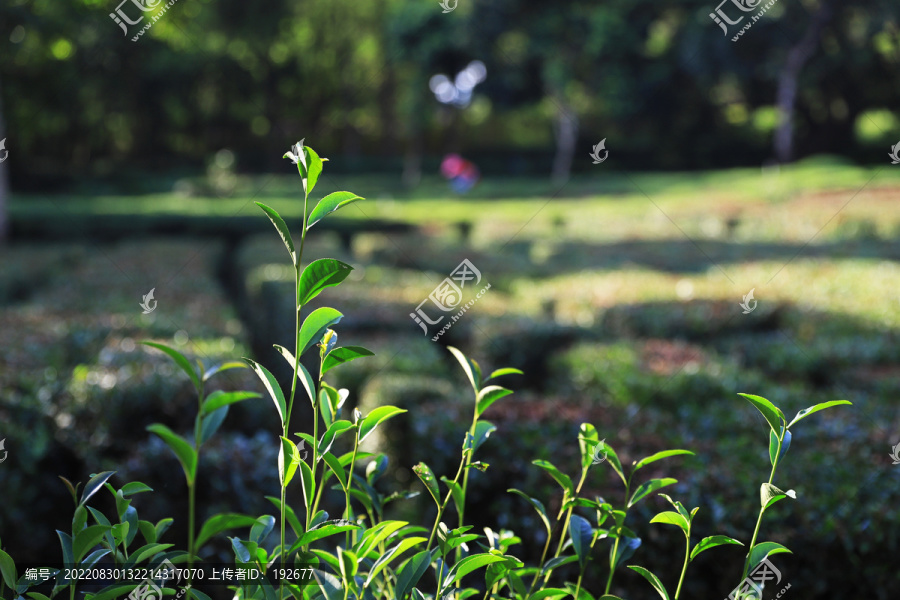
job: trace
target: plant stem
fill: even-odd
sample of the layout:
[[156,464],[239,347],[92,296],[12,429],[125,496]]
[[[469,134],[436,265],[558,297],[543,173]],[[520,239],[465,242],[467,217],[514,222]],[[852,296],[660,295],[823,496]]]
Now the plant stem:
[[[750,558],[757,539],[765,509],[763,505],[760,510],[751,541],[748,550],[741,578],[742,583],[748,574]],[[771,469],[768,484],[771,485],[778,465],[780,461],[783,440],[787,430],[785,429],[778,438],[778,443],[775,460]],[[741,596],[741,592],[739,590],[735,600],[740,600]]]
[[633,471],[626,482],[625,499],[625,509],[621,526],[617,526],[617,531],[612,554],[610,560],[610,570],[604,594],[609,594],[616,566],[616,558],[618,553],[618,549],[621,537],[621,530],[627,517],[627,511],[630,492],[631,477],[635,474]]
[[584,567],[582,567],[577,582],[576,586],[576,590],[574,594],[574,600],[578,600],[580,594],[580,590],[584,573]]
[[[568,524],[575,506],[570,506],[566,513],[565,518],[562,522],[563,526],[556,553],[555,552],[554,558],[558,558],[561,553],[565,540],[566,535],[568,532]],[[577,496],[582,488],[587,474],[587,468],[583,468],[580,480],[575,491],[575,496]],[[562,508],[569,499],[567,493],[564,493],[563,501],[561,505],[560,512],[557,517],[557,521],[559,522],[562,515]],[[548,582],[552,572],[548,572],[545,576],[544,581],[544,585]]]
[[[350,501],[350,488],[352,484],[353,470],[359,444],[359,428],[357,425],[352,457],[351,458],[347,487],[345,491],[345,507],[344,518],[347,520],[352,520],[352,515]],[[350,547],[350,543],[351,531],[347,531],[346,536],[346,544],[349,549]]]
[[674,600],[678,600],[682,586],[683,581],[685,576],[689,561],[690,549],[690,522],[689,527],[686,536],[686,546],[685,557],[682,571],[680,577],[678,585],[675,593]]

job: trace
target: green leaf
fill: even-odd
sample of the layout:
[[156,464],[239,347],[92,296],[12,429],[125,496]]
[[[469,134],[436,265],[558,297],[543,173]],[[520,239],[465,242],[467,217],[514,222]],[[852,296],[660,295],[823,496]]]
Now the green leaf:
[[293,264],[297,265],[297,257],[293,241],[288,227],[284,221],[276,211],[270,207],[260,202],[255,202],[266,214],[270,219],[275,227],[289,252]]
[[420,552],[404,563],[397,572],[397,582],[394,592],[394,600],[403,600],[410,591],[418,582],[425,573],[433,558],[433,554],[438,549],[430,550],[425,550]]
[[307,227],[308,230],[327,215],[353,202],[365,199],[350,192],[344,191],[340,191],[329,194],[320,200],[309,216]]
[[561,472],[558,468],[548,461],[539,459],[537,460],[533,460],[532,463],[547,472],[563,489],[570,497],[575,495],[575,489],[571,479],[569,476]]
[[300,461],[298,464],[301,474],[301,480],[304,497],[304,503],[308,511],[312,509],[312,505],[315,494],[315,483],[314,476],[310,467],[305,461]]
[[235,513],[222,513],[210,517],[203,525],[195,541],[195,550],[199,550],[208,540],[222,532],[231,529],[246,527],[250,527],[256,523],[256,518],[251,516]]
[[300,277],[298,292],[299,290],[300,305],[306,305],[327,287],[334,287],[344,281],[353,269],[351,265],[335,259],[324,258],[313,261],[306,267]]
[[583,570],[590,554],[593,531],[588,521],[579,515],[571,514],[569,521],[569,531],[573,547]]
[[300,354],[301,356],[312,346],[320,341],[328,328],[337,323],[342,319],[343,315],[338,311],[329,307],[323,307],[315,310],[306,317],[301,327],[299,340],[300,344]]
[[[129,555],[128,566],[133,566],[139,563],[146,558],[150,558],[159,553],[164,552],[173,546],[173,544],[168,544],[150,543],[136,550]],[[143,521],[144,524],[147,521]]]
[[677,483],[677,480],[673,478],[663,478],[659,479],[652,479],[640,485],[634,493],[627,506],[629,508],[651,493],[652,493],[661,488]]
[[87,552],[101,540],[109,528],[103,525],[94,525],[86,528],[75,535],[73,543],[73,556],[76,563],[80,562]]
[[331,424],[323,435],[319,445],[318,453],[320,458],[330,450],[336,438],[351,431],[355,430],[355,426],[347,420],[338,420]]
[[179,352],[165,345],[156,342],[142,341],[142,344],[159,350],[170,356],[173,360],[190,378],[198,392],[201,390],[202,386],[200,378],[196,371],[185,356]]
[[337,549],[340,570],[342,577],[345,582],[348,581],[355,576],[358,567],[356,554],[350,550],[343,550],[339,545]]
[[374,356],[374,353],[367,349],[359,346],[337,347],[329,353],[323,362],[322,370],[323,374],[335,367],[339,365],[361,357],[370,356]]
[[16,590],[16,583],[18,579],[15,563],[8,553],[0,549],[0,574],[6,586],[12,590]]
[[328,452],[323,455],[323,459],[328,466],[338,479],[343,490],[346,491],[348,484],[347,474],[339,460],[334,454]]
[[[69,480],[62,476],[58,476],[63,482],[70,494],[73,500],[73,503],[78,504],[77,493],[77,489]],[[80,488],[80,483],[78,485]]]
[[452,346],[447,346],[447,348],[455,357],[463,368],[477,396],[479,391],[479,387],[478,383],[481,377],[481,370],[476,362],[467,358],[460,350]]
[[240,391],[229,392],[221,391],[215,391],[205,398],[200,413],[204,415],[209,414],[225,406],[249,399],[263,397],[256,392]]
[[246,364],[236,361],[230,361],[216,366],[212,367],[203,374],[202,379],[205,382],[218,373],[227,370],[238,368],[247,368]]
[[760,495],[761,507],[766,509],[773,504],[786,497],[796,499],[796,492],[793,490],[783,491],[775,486],[768,483],[762,483],[760,489]]
[[[311,403],[311,407],[315,408],[315,383],[307,370],[302,363],[297,363],[297,376],[306,391]],[[274,347],[279,351],[289,364],[292,370],[295,368],[295,358],[291,352],[282,346],[276,344]]]
[[375,577],[397,557],[409,549],[424,542],[428,542],[426,537],[410,537],[402,540],[402,541],[386,551],[383,555],[378,558],[372,566],[363,585],[364,588],[368,587]]
[[482,381],[482,385],[483,384],[497,377],[514,374],[523,375],[523,373],[521,370],[514,368],[502,368],[494,371],[487,377]]
[[635,472],[645,466],[659,460],[678,455],[694,455],[695,453],[691,451],[682,449],[674,449],[659,452],[640,460],[634,467]]
[[480,417],[493,403],[502,398],[513,393],[511,390],[498,386],[493,385],[482,389],[477,393],[476,404],[476,416]]
[[309,544],[323,538],[350,530],[359,529],[358,525],[339,525],[332,522],[326,522],[315,528],[311,529],[302,535],[293,545],[291,552],[295,549]]
[[[285,502],[285,515],[287,520],[295,534],[299,537],[304,531],[304,529],[292,508]],[[281,507],[281,502],[279,498],[272,496],[266,496],[266,499],[273,503],[280,513]]]
[[570,591],[560,588],[544,588],[527,597],[530,600],[543,600],[547,598],[556,598],[570,595]]
[[645,568],[638,566],[630,566],[629,564],[628,568],[633,570],[643,576],[654,588],[664,600],[670,600],[668,593],[664,586],[657,576]]
[[441,504],[439,488],[434,474],[430,468],[423,462],[421,462],[413,468],[414,471],[423,483],[430,494],[438,506],[439,508]]
[[[63,558],[63,566],[68,567],[73,567],[77,566],[75,563],[72,550],[72,538],[68,535],[56,529],[57,534],[60,539],[61,547]],[[59,583],[64,585],[63,577],[61,575]]]
[[773,404],[768,400],[762,397],[750,394],[740,393],[739,395],[744,397],[756,407],[769,424],[773,431],[779,432],[786,422],[783,413]]
[[797,414],[787,427],[790,427],[801,420],[814,413],[838,405],[852,405],[852,402],[845,400],[838,400],[836,401],[830,401],[818,404],[799,411]]
[[236,536],[230,538],[233,550],[237,559],[244,563],[249,563],[251,560],[251,555],[250,551],[240,539]]
[[487,553],[481,553],[467,556],[454,565],[444,583],[443,590],[446,590],[455,583],[467,575],[478,569],[483,568],[490,564],[507,560],[505,557]]
[[93,476],[86,485],[83,491],[79,505],[83,505],[91,498],[116,471],[104,471]]
[[204,444],[212,437],[222,424],[228,413],[229,408],[227,405],[218,409],[206,416],[202,421],[200,436],[200,445]]
[[549,536],[552,531],[552,526],[546,510],[543,504],[538,500],[517,489],[512,488],[507,490],[508,492],[516,494],[525,499],[538,513]]
[[488,421],[481,420],[476,423],[474,437],[471,441],[471,446],[473,455],[488,438],[491,434],[497,430],[496,426]]
[[401,409],[394,406],[387,405],[378,407],[368,414],[359,424],[360,428],[359,442],[362,443],[372,432],[376,427],[386,420],[403,413],[408,412],[404,409]]
[[614,450],[607,442],[601,441],[599,445],[602,447],[602,452],[607,456],[607,461],[617,474],[618,474],[624,485],[628,485],[621,462]]
[[582,423],[579,428],[579,448],[581,456],[581,463],[582,469],[587,469],[593,464],[594,458],[594,451],[598,444],[599,437],[596,429],[591,423]]
[[124,485],[121,489],[123,496],[129,496],[134,495],[139,493],[150,492],[155,491],[147,485],[141,482],[129,482]]
[[[636,537],[626,536],[621,539],[613,562],[613,568],[617,568],[621,564],[630,558],[641,544],[641,539]],[[612,559],[612,552],[615,547],[614,545],[610,550],[611,557]]]
[[[778,437],[774,431],[770,430],[769,454],[771,463],[774,467],[776,459],[776,454],[778,451]],[[785,435],[781,445],[780,453],[778,457],[779,460],[785,455],[790,446],[792,434],[789,430],[785,431]]]
[[692,560],[703,551],[717,546],[729,544],[743,545],[743,543],[731,537],[722,535],[716,535],[704,538],[699,543],[695,545],[690,554],[690,560]]
[[771,555],[782,553],[792,553],[790,550],[780,544],[773,542],[762,542],[753,547],[750,553],[750,559],[748,565],[748,573],[752,572],[755,567],[764,559]]
[[274,403],[279,415],[280,422],[284,428],[287,410],[285,398],[282,389],[273,375],[264,367],[258,363],[250,359],[244,358],[262,382]]
[[251,529],[250,536],[250,540],[259,545],[261,544],[273,529],[276,521],[274,516],[268,515],[263,515],[258,518]]
[[465,496],[461,486],[456,482],[450,479],[445,476],[441,476],[441,481],[443,481],[450,491],[452,499],[459,515],[464,513]]
[[322,171],[323,167],[323,161],[311,147],[304,146],[303,149],[306,161],[306,175],[303,182],[305,194],[311,194]]
[[159,436],[169,447],[177,457],[182,466],[189,485],[193,485],[196,476],[197,462],[197,453],[191,445],[164,425],[160,424],[153,424],[147,427],[147,430]]
[[325,600],[342,600],[344,596],[344,592],[340,580],[332,574],[314,568],[313,575],[318,585]]
[[650,523],[658,523],[675,525],[682,529],[682,530],[686,536],[689,534],[690,526],[688,519],[678,512],[666,511],[656,515],[651,519]]
[[280,436],[281,443],[278,458],[279,479],[282,488],[287,487],[294,476],[301,460],[298,447],[292,441],[285,437]]

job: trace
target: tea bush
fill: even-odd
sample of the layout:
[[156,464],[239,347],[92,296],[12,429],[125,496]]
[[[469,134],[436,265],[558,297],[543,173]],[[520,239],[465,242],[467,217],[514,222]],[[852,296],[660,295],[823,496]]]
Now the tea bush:
[[[139,480],[120,484],[114,471],[96,472],[84,486],[63,480],[74,507],[71,525],[59,532],[63,570],[47,567],[47,583],[19,571],[12,553],[0,549],[0,594],[37,600],[85,592],[87,600],[148,596],[155,592],[207,600],[212,587],[195,565],[201,565],[215,540],[229,540],[235,569],[264,575],[230,579],[229,595],[241,599],[374,600],[389,597],[406,600],[483,598],[613,600],[627,594],[616,581],[635,573],[665,600],[680,598],[690,564],[709,549],[727,556],[729,545],[742,545],[743,567],[731,576],[734,598],[748,598],[760,567],[772,568],[769,556],[791,552],[781,543],[760,537],[762,519],[770,509],[779,514],[798,493],[775,486],[777,472],[791,447],[794,425],[816,412],[850,402],[829,400],[806,408],[789,420],[780,408],[761,396],[741,394],[761,415],[768,440],[764,453],[771,466],[767,480],[758,487],[753,530],[737,532],[747,543],[694,524],[697,510],[659,490],[685,495],[689,490],[663,474],[661,461],[695,456],[687,449],[658,450],[645,457],[622,461],[629,453],[606,442],[592,423],[582,422],[562,447],[528,451],[492,464],[486,460],[500,428],[484,416],[498,414],[512,391],[501,384],[523,374],[519,369],[501,368],[488,372],[454,347],[447,348],[472,388],[449,411],[413,397],[409,389],[428,380],[394,384],[394,392],[413,410],[436,415],[412,426],[443,456],[413,466],[429,508],[413,512],[409,521],[388,518],[386,508],[410,499],[416,492],[384,489],[383,477],[390,465],[388,455],[364,451],[366,440],[408,409],[381,403],[391,387],[388,381],[368,391],[371,399],[349,412],[349,390],[333,386],[333,370],[373,354],[359,345],[338,345],[337,327],[344,314],[321,304],[300,319],[315,298],[344,282],[353,268],[347,262],[325,258],[302,264],[307,233],[331,213],[361,198],[349,192],[333,192],[310,207],[309,197],[322,173],[323,159],[300,142],[284,155],[297,165],[305,198],[299,244],[277,211],[257,202],[275,227],[291,259],[294,328],[290,346],[276,348],[293,373],[287,395],[268,367],[253,360],[212,364],[191,360],[170,346],[148,341],[143,344],[166,355],[191,383],[191,397],[180,398],[194,423],[186,432],[183,418],[146,426],[174,455],[187,490],[187,503],[172,501],[178,519],[187,522],[187,544],[179,548],[171,540],[172,517],[153,522],[142,518],[144,495],[154,491]],[[198,523],[198,503],[210,500],[206,457],[227,451],[232,439],[217,445],[217,434],[231,411],[247,401],[271,403],[279,420],[278,439],[268,453],[279,484],[279,496],[266,496],[277,516],[221,512]],[[492,482],[494,472],[543,451],[547,457],[533,460],[533,470],[552,480],[553,496],[538,498],[518,488],[508,488],[508,498],[532,510],[532,518],[473,531],[479,486]],[[651,565],[659,558],[639,552],[644,540],[655,538],[636,526],[647,500],[660,497],[672,507],[650,518],[651,530],[662,524],[684,544],[677,581],[662,562],[665,581],[635,561]],[[259,379],[266,394],[218,389],[225,373],[248,366]],[[601,469],[610,474],[614,492],[601,496],[589,492],[588,475]],[[292,415],[306,414],[309,400],[312,434],[291,432]],[[442,441],[455,422],[465,422],[463,439]],[[543,422],[524,442],[536,446],[547,428]],[[541,547],[538,558],[519,549],[534,538]],[[290,484],[302,491],[301,503],[288,503]],[[267,453],[251,445],[244,449],[255,457],[253,469]],[[259,487],[273,484],[274,478],[261,477]],[[156,453],[163,447],[156,441],[147,450]],[[101,566],[107,575],[89,575]],[[407,450],[418,454],[424,443]],[[451,426],[442,433],[434,424]]]

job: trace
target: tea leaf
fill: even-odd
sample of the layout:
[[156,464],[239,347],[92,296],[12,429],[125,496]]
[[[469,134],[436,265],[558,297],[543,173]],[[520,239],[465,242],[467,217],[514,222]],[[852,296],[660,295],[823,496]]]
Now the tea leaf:
[[160,343],[146,341],[142,341],[141,344],[157,349],[170,356],[173,360],[190,378],[198,392],[202,389],[201,381],[199,376],[185,356],[176,350]]
[[283,242],[288,250],[293,264],[297,265],[297,257],[293,241],[288,227],[277,211],[260,202],[255,202],[266,214],[270,219],[278,232]]
[[162,424],[154,424],[147,427],[147,430],[159,436],[169,447],[177,457],[182,466],[189,485],[193,484],[196,477],[197,463],[197,454],[195,450],[189,443]]
[[286,416],[286,401],[282,389],[273,375],[264,367],[258,363],[250,359],[243,359],[248,363],[263,383],[274,403],[279,415],[279,422],[284,427]]
[[629,564],[628,568],[633,570],[643,576],[654,588],[664,600],[670,600],[668,593],[664,586],[657,576],[645,568],[638,566],[630,566]]
[[327,355],[323,363],[322,370],[323,374],[335,367],[341,364],[366,356],[374,356],[374,353],[367,349],[359,346],[337,347]]
[[572,514],[569,520],[569,531],[574,550],[583,569],[587,562],[590,553],[593,531],[588,521],[582,517]]
[[335,259],[325,258],[313,261],[305,268],[299,279],[299,305],[305,305],[314,298],[326,288],[336,286],[345,280],[353,269],[351,265]]
[[797,414],[787,427],[790,427],[801,420],[814,413],[838,405],[852,405],[851,401],[843,400],[838,400],[836,401],[830,401],[818,404],[799,411]]
[[438,506],[440,507],[441,503],[439,490],[435,476],[431,469],[423,462],[421,462],[413,468],[414,471],[423,483],[430,494]]
[[743,545],[743,543],[731,537],[722,535],[715,535],[709,537],[703,538],[700,542],[695,545],[690,554],[690,560],[693,560],[697,555],[706,550],[717,546],[729,544]]
[[742,396],[754,405],[768,422],[773,431],[779,432],[786,422],[782,411],[768,400],[762,397],[750,394],[741,393],[738,395]]
[[312,211],[308,218],[307,231],[314,225],[326,216],[342,207],[359,200],[365,199],[350,192],[344,191],[338,191],[330,194],[321,199]]
[[299,345],[301,356],[312,346],[320,341],[328,328],[337,323],[342,319],[343,315],[338,311],[329,307],[323,307],[315,310],[307,316],[302,325],[300,331]]
[[662,478],[660,479],[652,479],[640,485],[634,493],[627,506],[629,508],[651,493],[664,487],[677,483],[677,480],[672,478]]

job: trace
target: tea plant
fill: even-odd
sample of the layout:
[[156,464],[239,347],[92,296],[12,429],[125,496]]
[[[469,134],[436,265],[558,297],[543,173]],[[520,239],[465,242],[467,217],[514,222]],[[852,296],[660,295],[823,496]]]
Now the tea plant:
[[[689,564],[704,550],[743,543],[724,535],[709,536],[692,545],[693,521],[699,507],[688,512],[681,502],[659,493],[675,510],[658,513],[650,522],[678,526],[685,538],[683,566],[674,594],[648,568],[627,564],[642,545],[640,536],[626,524],[630,509],[650,495],[677,482],[672,478],[637,479],[644,467],[665,459],[694,453],[684,449],[665,450],[623,466],[616,452],[589,422],[581,424],[578,434],[580,469],[577,482],[548,460],[532,461],[560,486],[559,512],[552,519],[543,502],[518,489],[507,490],[531,504],[542,523],[546,539],[537,565],[528,565],[510,549],[523,543],[514,531],[485,528],[482,536],[465,523],[470,474],[491,468],[475,456],[497,428],[482,417],[498,401],[514,393],[494,381],[522,371],[505,367],[484,375],[479,364],[454,347],[448,347],[472,387],[472,421],[462,435],[456,472],[438,477],[424,461],[413,469],[434,505],[435,516],[423,525],[384,518],[387,504],[416,496],[416,491],[386,494],[379,489],[388,465],[388,456],[360,451],[360,446],[380,424],[407,411],[383,405],[364,415],[358,410],[343,418],[348,391],[330,386],[327,376],[344,363],[373,354],[360,346],[338,346],[335,328],[344,315],[332,307],[318,307],[300,320],[305,307],[322,292],[343,283],[353,266],[329,257],[303,264],[303,251],[309,230],[329,214],[362,198],[348,191],[328,194],[310,209],[310,198],[326,161],[300,141],[284,156],[297,165],[305,198],[299,245],[295,245],[290,228],[274,208],[256,203],[274,225],[289,254],[294,273],[295,301],[294,348],[275,346],[294,371],[288,397],[268,368],[250,359],[244,360],[260,379],[279,418],[277,469],[280,495],[266,497],[278,511],[278,516],[227,513],[210,516],[197,533],[195,526],[197,472],[202,447],[221,426],[231,404],[261,396],[252,392],[205,392],[205,383],[218,372],[245,365],[233,362],[205,371],[201,362],[197,371],[184,355],[160,343],[145,343],[169,355],[191,380],[198,395],[192,438],[184,438],[160,423],[147,428],[165,442],[182,465],[188,490],[188,535],[186,551],[159,541],[174,520],[165,518],[155,525],[140,519],[130,497],[153,491],[141,482],[130,482],[117,489],[109,481],[114,472],[94,474],[78,500],[78,487],[64,480],[76,504],[71,533],[58,532],[66,569],[112,564],[126,568],[186,563],[193,566],[205,544],[231,530],[248,530],[246,537],[229,537],[237,568],[252,567],[268,577],[229,586],[235,600],[282,600],[288,596],[300,600],[411,600],[464,599],[481,594],[485,600],[595,599],[584,587],[585,575],[599,545],[609,548],[601,600],[622,600],[609,592],[623,565],[645,578],[664,600],[680,598]],[[769,425],[770,477],[761,487],[761,507],[745,558],[742,579],[767,556],[790,550],[774,542],[757,542],[765,510],[795,493],[774,487],[775,473],[791,443],[790,427],[812,413],[849,401],[825,402],[799,412],[789,424],[781,410],[763,397],[741,394],[759,410]],[[75,599],[79,571],[49,571],[55,580],[49,597],[30,588],[42,583],[19,575],[12,557],[0,549],[0,596],[13,589],[15,599],[48,600],[68,590],[70,599]],[[625,487],[620,504],[583,494],[589,474],[605,462]],[[145,591],[118,578],[100,592],[85,594],[86,600],[107,600]],[[298,389],[310,401],[306,432],[290,433]],[[103,486],[114,496],[116,515],[111,520],[86,502]],[[298,478],[304,504],[299,512],[287,502],[287,489]],[[333,519],[323,507],[328,490],[335,492],[340,519]],[[188,581],[187,594],[202,600],[210,598]],[[300,360],[309,353],[316,366],[311,374]],[[569,565],[577,566],[577,578],[564,577]],[[278,541],[273,546],[266,541],[278,525]],[[132,550],[140,533],[144,544]],[[175,593],[168,584],[162,593]]]

